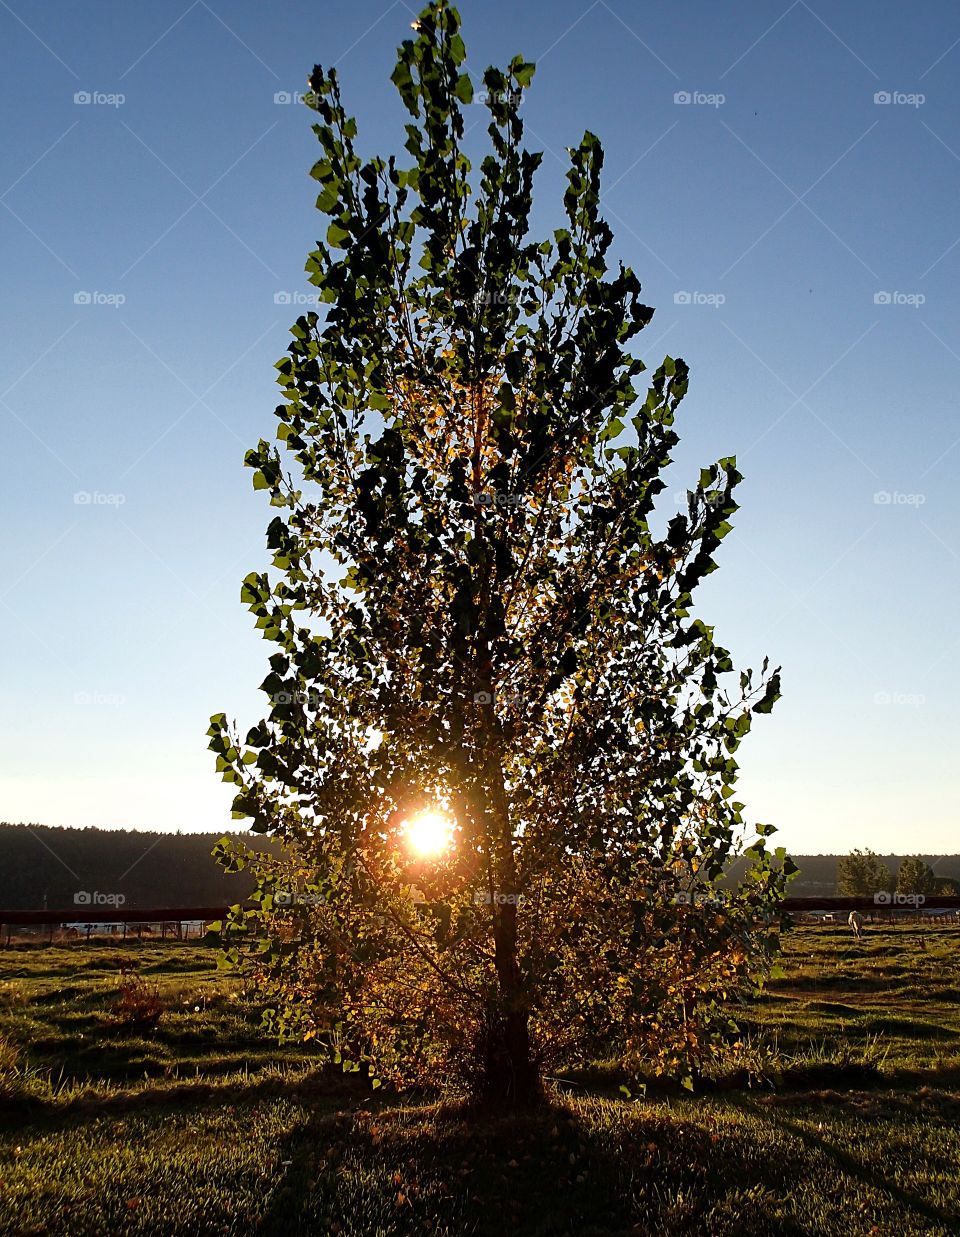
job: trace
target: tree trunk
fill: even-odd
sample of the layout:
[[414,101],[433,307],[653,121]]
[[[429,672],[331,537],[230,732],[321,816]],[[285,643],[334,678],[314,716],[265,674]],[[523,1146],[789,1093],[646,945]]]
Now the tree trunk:
[[[480,606],[484,619],[477,636],[475,672],[489,743],[480,816],[484,820],[493,896],[499,899],[491,906],[498,991],[487,1010],[475,1052],[474,1095],[487,1105],[514,1109],[535,1105],[542,1095],[538,1060],[532,1050],[529,1032],[529,1000],[518,961],[517,940],[517,914],[520,898],[509,804],[505,789],[499,727],[495,709],[495,685],[486,626],[490,605],[490,560],[485,560]],[[474,486],[479,494],[481,479],[481,445],[485,421],[481,398],[475,431]],[[480,507],[476,507],[475,530],[478,539],[484,540]]]
[[480,1073],[478,1079],[478,1098],[494,1107],[519,1108],[534,1106],[542,1097],[539,1063],[530,1043],[528,1004],[517,961],[516,944],[516,924],[517,906],[515,902],[504,902],[495,909],[495,959],[499,988],[498,997],[489,1010],[480,1045]]

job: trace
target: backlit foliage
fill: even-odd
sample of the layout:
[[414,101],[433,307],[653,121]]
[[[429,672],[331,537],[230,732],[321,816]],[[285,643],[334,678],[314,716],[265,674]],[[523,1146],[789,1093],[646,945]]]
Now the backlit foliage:
[[[734,755],[755,714],[769,711],[780,692],[777,674],[735,674],[728,655],[690,606],[730,525],[739,474],[731,457],[706,468],[660,536],[651,519],[677,439],[673,419],[689,382],[685,363],[668,357],[649,378],[627,345],[652,319],[633,271],[607,261],[612,234],[598,212],[602,147],[589,132],[571,152],[562,226],[540,241],[528,229],[538,155],[523,149],[520,104],[534,71],[521,57],[483,75],[484,102],[475,103],[456,11],[440,1],[426,8],[392,75],[408,113],[406,161],[360,158],[335,72],[316,67],[309,81],[321,156],[313,171],[327,228],[306,266],[324,309],[298,318],[279,370],[278,446],[262,440],[246,459],[277,512],[266,534],[278,575],[248,575],[242,595],[275,650],[264,686],[270,712],[243,737],[218,714],[209,733],[223,778],[236,784],[235,814],[287,843],[284,859],[255,859],[227,842],[218,851],[225,866],[251,866],[260,880],[257,911],[235,910],[228,925],[232,961],[248,960],[272,1000],[269,1023],[282,1034],[311,1036],[346,1066],[400,1081],[459,1072],[476,1094],[515,1099],[533,1096],[543,1065],[616,1052],[638,1067],[691,1076],[721,1047],[727,1030],[721,1002],[763,972],[776,946],[776,907],[792,865],[767,851],[762,826],[739,888],[719,884],[744,832]],[[433,808],[455,821],[450,848],[426,859],[404,845],[404,821]],[[489,149],[475,172],[464,150],[464,114],[487,108]]]

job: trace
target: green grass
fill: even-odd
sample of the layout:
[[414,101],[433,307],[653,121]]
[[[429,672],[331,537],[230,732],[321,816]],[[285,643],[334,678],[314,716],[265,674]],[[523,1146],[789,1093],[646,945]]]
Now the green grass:
[[[56,1076],[62,1086],[223,1075],[305,1065],[316,1055],[303,1045],[280,1048],[259,1034],[259,1008],[245,998],[241,984],[216,970],[216,950],[211,947],[153,943],[124,950],[102,945],[77,943],[63,947],[14,949],[0,955],[0,1036],[26,1049],[30,1065]],[[122,965],[157,987],[165,1009],[158,1028],[148,1032],[134,1032],[118,1024],[113,1013]]]
[[[779,1054],[786,1060],[801,1061],[817,1047],[826,1044],[840,1058],[853,1059],[859,1051],[873,1057],[882,1081],[906,1085],[919,1083],[959,1085],[960,1073],[960,931],[951,926],[925,930],[912,925],[867,925],[864,940],[858,944],[842,926],[803,927],[788,936],[782,978],[771,982],[767,997],[744,1013],[739,1022],[750,1034],[775,1040]],[[882,1050],[883,1062],[876,1060],[878,1047]]]
[[[369,1093],[361,1081],[333,1079],[306,1047],[279,1048],[257,1032],[258,1010],[237,983],[216,971],[209,947],[151,943],[122,950],[94,943],[0,951],[0,1233],[22,1234],[326,1234],[372,1237],[390,1234],[764,1234],[960,1234],[960,981],[956,929],[930,931],[922,950],[915,928],[872,929],[858,947],[837,927],[800,928],[789,937],[784,976],[740,1018],[759,1062],[751,1086],[709,1092],[626,1101],[616,1098],[615,1062],[557,1084],[551,1108],[511,1121],[476,1117],[450,1103]],[[165,1010],[155,1031],[124,1029],[113,1016],[119,964],[133,957],[161,995]]]

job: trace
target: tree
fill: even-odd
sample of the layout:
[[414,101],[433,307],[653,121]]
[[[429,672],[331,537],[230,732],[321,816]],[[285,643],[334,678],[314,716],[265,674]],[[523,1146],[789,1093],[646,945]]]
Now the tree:
[[919,856],[907,856],[902,860],[898,871],[896,889],[898,893],[930,895],[936,893],[938,886],[937,879],[930,866]]
[[482,75],[490,146],[471,189],[462,110],[474,99],[456,9],[436,0],[401,47],[393,80],[408,111],[407,163],[358,156],[335,71],[315,68],[309,82],[322,156],[312,169],[328,228],[306,265],[326,312],[301,315],[279,369],[278,447],[262,439],[245,461],[277,511],[266,535],[280,579],[249,574],[242,595],[275,651],[263,688],[271,711],[245,738],[218,713],[209,732],[219,771],[238,788],[233,813],[285,841],[286,860],[256,859],[226,842],[217,853],[228,868],[250,867],[260,881],[255,910],[234,910],[225,925],[232,963],[251,965],[271,1000],[266,1020],[279,1034],[310,1036],[342,1064],[396,1080],[458,1073],[476,1097],[519,1105],[537,1098],[543,1064],[619,1052],[627,1062],[693,1077],[725,1043],[724,996],[761,978],[777,946],[777,906],[793,864],[765,844],[772,826],[757,826],[747,874],[735,889],[718,885],[731,856],[747,844],[734,755],[755,714],[768,713],[780,693],[778,673],[736,674],[709,626],[691,614],[692,594],[729,530],[739,473],[731,456],[702,471],[686,505],[657,536],[652,516],[677,437],[673,418],[689,383],[686,364],[668,357],[639,391],[644,365],[626,346],[652,319],[633,270],[607,262],[612,233],[598,212],[602,146],[590,132],[571,150],[562,226],[541,242],[530,237],[533,177],[541,158],[523,148],[520,103],[535,68],[519,57]]
[[854,849],[850,854],[839,859],[837,867],[837,883],[839,894],[847,896],[869,896],[882,891],[889,891],[892,887],[892,878],[889,870],[876,854],[868,849],[864,850]]

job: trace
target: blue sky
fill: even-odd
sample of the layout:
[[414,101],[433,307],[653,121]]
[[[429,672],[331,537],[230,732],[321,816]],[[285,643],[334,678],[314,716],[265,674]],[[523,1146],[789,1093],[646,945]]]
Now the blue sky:
[[[701,596],[702,612],[741,663],[782,662],[785,698],[744,745],[742,793],[755,819],[772,821],[798,854],[868,845],[880,851],[956,851],[957,628],[960,326],[955,291],[960,271],[960,10],[945,2],[849,4],[763,3],[466,0],[460,5],[472,71],[520,52],[540,66],[523,104],[529,147],[546,151],[538,186],[537,230],[560,224],[564,149],[590,127],[607,149],[604,210],[657,315],[637,343],[651,366],[669,351],[693,368],[667,506],[707,462],[735,452],[745,475],[737,526]],[[216,780],[203,738],[209,713],[223,709],[246,725],[259,718],[266,649],[237,598],[242,575],[261,564],[269,511],[241,464],[244,448],[273,433],[274,371],[297,307],[276,301],[309,292],[302,263],[316,236],[310,112],[290,101],[315,62],[337,65],[367,153],[401,149],[403,114],[388,76],[416,11],[402,2],[268,6],[250,1],[0,3],[5,141],[0,156],[0,225],[6,310],[0,353],[2,443],[0,818],[51,824],[213,830],[228,824],[229,792]],[[484,111],[478,106],[471,139],[478,151]]]

